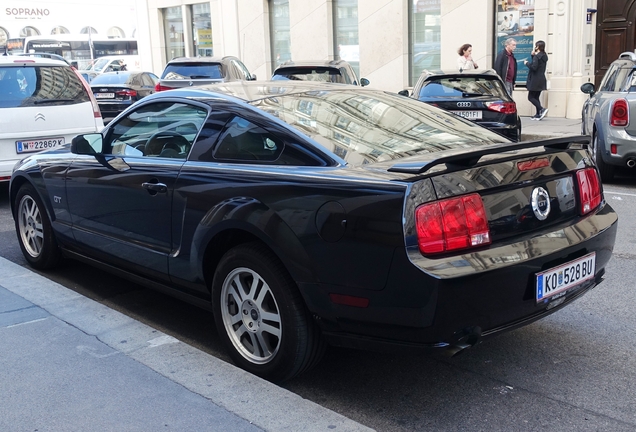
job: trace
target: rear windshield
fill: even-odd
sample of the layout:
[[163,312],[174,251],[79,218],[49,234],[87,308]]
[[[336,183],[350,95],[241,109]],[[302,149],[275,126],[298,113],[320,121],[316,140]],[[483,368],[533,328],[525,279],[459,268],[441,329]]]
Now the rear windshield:
[[32,66],[8,67],[0,67],[0,108],[37,106],[70,105],[89,101],[89,97],[80,80],[71,68],[67,66]]
[[96,76],[91,82],[91,85],[118,84],[123,84],[128,82],[130,77],[130,73],[107,73],[109,74],[104,74]]
[[426,82],[420,91],[418,97],[421,101],[424,98],[445,98],[449,97],[453,98],[489,96],[507,100],[508,98],[506,90],[500,80],[496,77],[472,77],[467,76],[461,77],[434,78]]
[[312,81],[350,84],[341,73],[339,69],[324,67],[296,67],[292,68],[281,68],[277,70],[271,80],[293,80]]
[[368,91],[352,90],[345,87],[338,87],[338,91],[320,90],[266,98],[250,102],[255,106],[286,122],[354,165],[385,161],[427,153],[434,153],[446,150],[459,149],[510,141],[500,135],[456,115],[409,98],[379,91]]
[[217,63],[192,63],[182,64],[176,63],[167,65],[162,75],[161,79],[222,79],[223,77],[221,64]]

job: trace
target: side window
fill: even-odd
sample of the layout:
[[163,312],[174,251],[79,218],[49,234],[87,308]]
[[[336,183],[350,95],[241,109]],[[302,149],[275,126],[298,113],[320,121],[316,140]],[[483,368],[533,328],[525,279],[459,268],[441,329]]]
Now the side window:
[[214,159],[255,162],[271,162],[277,160],[284,148],[283,141],[251,122],[239,116],[234,116],[228,123],[225,128],[214,151]]
[[240,62],[236,61],[232,61],[233,65],[234,65],[235,69],[239,75],[240,76],[242,76],[244,80],[248,80],[251,76],[248,70],[245,66],[245,65]]
[[606,73],[599,87],[599,91],[612,91],[614,90],[609,90],[614,88],[615,83],[616,79],[616,75],[618,71],[618,65],[612,64]]
[[144,73],[145,74],[141,74],[141,81],[142,79],[143,86],[150,87],[154,87],[155,83],[153,81],[150,77],[150,76]]
[[186,159],[199,130],[207,117],[207,110],[196,106],[173,102],[163,102],[143,106],[123,118],[111,128],[105,140],[105,150],[113,155],[126,156],[172,158]]

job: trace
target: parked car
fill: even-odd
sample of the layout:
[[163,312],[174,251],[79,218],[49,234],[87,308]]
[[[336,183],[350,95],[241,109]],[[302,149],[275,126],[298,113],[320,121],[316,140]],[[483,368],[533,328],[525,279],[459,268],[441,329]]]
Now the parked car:
[[330,61],[309,61],[299,62],[287,61],[280,65],[273,73],[272,80],[292,80],[313,81],[346,84],[365,86],[369,85],[369,80],[365,78],[358,79],[357,75],[349,63],[343,60],[334,60]]
[[93,79],[91,83],[91,88],[96,99],[103,117],[108,118],[116,117],[127,108],[137,101],[155,92],[155,85],[159,82],[159,78],[154,74],[150,72],[142,72],[126,71],[124,72],[112,72],[100,74]]
[[[506,91],[503,83],[498,75],[492,70],[440,71],[423,70],[412,91],[412,97],[423,102],[445,109],[516,141],[521,140],[521,121],[517,111],[516,104]],[[408,90],[403,90],[400,94],[409,96]]]
[[156,91],[161,91],[196,85],[202,85],[221,82],[227,82],[243,80],[251,81],[256,80],[256,76],[250,72],[247,68],[238,58],[231,56],[226,56],[221,58],[215,57],[180,57],[169,61],[161,75],[160,81],[155,88]]
[[26,158],[15,168],[9,190],[19,242],[27,262],[39,271],[56,266],[62,256],[79,259],[212,310],[218,331],[233,360],[246,370],[273,381],[289,379],[317,364],[327,344],[360,348],[458,353],[489,337],[530,323],[566,306],[601,282],[613,251],[618,217],[607,202],[587,148],[588,137],[568,137],[517,144],[472,122],[432,106],[383,91],[319,83],[271,81],[232,83],[152,94],[135,104],[98,134],[80,135],[68,146]]
[[103,121],[99,109],[90,89],[68,63],[55,59],[36,56],[0,56],[0,182],[5,182],[9,180],[14,165],[27,154],[49,148],[58,147],[67,143],[77,134],[100,131],[103,126]]
[[87,70],[97,74],[121,71],[141,71],[141,60],[139,55],[114,55],[112,56],[105,56],[97,58],[90,66]]
[[629,120],[632,109],[636,110],[636,54],[632,52],[625,52],[620,55],[618,59],[612,62],[602,80],[597,92],[593,83],[586,83],[581,86],[581,91],[591,96],[584,104],[582,110],[582,133],[592,136],[592,152],[603,181],[608,182],[613,180],[617,167],[624,167],[634,168],[636,164],[636,123]]

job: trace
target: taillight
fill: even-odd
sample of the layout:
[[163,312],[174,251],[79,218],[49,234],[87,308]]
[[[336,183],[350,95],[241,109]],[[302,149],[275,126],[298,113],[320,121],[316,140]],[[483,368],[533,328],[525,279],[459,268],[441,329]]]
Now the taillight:
[[610,116],[610,126],[627,126],[629,123],[629,108],[626,99],[617,99],[613,101]]
[[172,90],[173,88],[161,85],[159,82],[155,85],[155,91],[157,92],[161,91]]
[[499,101],[497,102],[485,102],[487,109],[505,114],[512,114],[517,112],[516,107],[516,102],[505,102]]
[[125,96],[131,97],[135,97],[137,96],[137,92],[134,90],[127,89],[125,90],[117,91],[114,93],[118,96],[127,97]]
[[456,251],[464,249],[486,245],[491,243],[487,219],[483,201],[478,193],[464,196],[437,201],[419,206],[415,212],[416,227],[420,252],[425,255]]
[[94,118],[102,118],[101,113],[98,105],[90,86],[83,77],[78,71],[74,69],[73,71],[82,83],[85,90],[91,102],[92,107],[94,116]]
[[598,207],[601,202],[601,188],[600,183],[596,169],[592,168],[587,168],[576,172],[577,176],[580,200],[580,211],[581,215],[585,215]]

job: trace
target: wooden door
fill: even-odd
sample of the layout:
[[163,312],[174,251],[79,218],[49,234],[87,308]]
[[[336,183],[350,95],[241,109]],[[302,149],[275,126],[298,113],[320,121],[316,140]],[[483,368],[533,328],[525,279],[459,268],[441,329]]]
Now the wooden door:
[[633,52],[636,48],[635,30],[636,12],[636,0],[598,0],[595,58],[595,85],[598,86],[609,66],[622,52],[629,51]]

